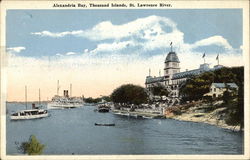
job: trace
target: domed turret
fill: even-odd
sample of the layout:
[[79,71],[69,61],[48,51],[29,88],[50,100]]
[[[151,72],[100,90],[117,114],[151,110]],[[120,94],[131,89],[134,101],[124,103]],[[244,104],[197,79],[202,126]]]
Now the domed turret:
[[165,72],[165,76],[171,78],[173,74],[180,72],[179,62],[180,64],[180,62],[176,53],[172,51],[170,52],[169,52],[165,60],[165,69],[164,67]]
[[180,63],[180,62],[175,52],[169,52],[166,58],[165,63],[170,62],[176,62]]

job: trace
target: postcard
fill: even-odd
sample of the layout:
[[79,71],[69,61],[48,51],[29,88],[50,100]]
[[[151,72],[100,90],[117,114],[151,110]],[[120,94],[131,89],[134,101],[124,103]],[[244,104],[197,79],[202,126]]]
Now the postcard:
[[1,1],[1,139],[1,159],[137,159],[249,159],[249,31],[249,1],[159,1],[5,1]]

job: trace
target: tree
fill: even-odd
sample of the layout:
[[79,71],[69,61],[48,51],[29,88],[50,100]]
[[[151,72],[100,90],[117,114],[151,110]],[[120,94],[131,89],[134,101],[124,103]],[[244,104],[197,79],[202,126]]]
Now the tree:
[[102,96],[101,99],[106,100],[104,101],[110,102],[111,100],[110,96]]
[[101,102],[102,99],[100,98],[96,98],[88,97],[90,98],[86,98],[83,100],[87,103],[96,103]]
[[[227,108],[227,112],[226,116],[227,116],[225,120],[227,124],[232,125],[240,125],[240,129],[241,131],[244,127],[244,93],[243,89],[244,85],[239,85],[239,87],[238,94],[236,98],[233,96],[227,98],[228,95],[225,96],[224,104]],[[223,95],[224,97],[224,94],[228,94],[226,92],[226,90]]]
[[180,94],[182,95],[183,99],[188,100],[195,100],[202,99],[203,95],[208,92],[209,92],[209,88],[212,82],[213,78],[208,78],[210,74],[212,76],[213,74],[208,72],[208,73],[203,74],[199,76],[193,77],[192,78],[187,80],[185,84],[180,88]]
[[228,88],[226,88],[226,92],[225,90],[222,97],[222,99],[225,105],[226,104],[227,105],[228,103],[229,105],[229,103],[232,98],[231,94],[230,93]]
[[19,147],[19,151],[20,149],[23,153],[27,153],[29,155],[39,155],[43,153],[43,149],[45,148],[45,145],[41,144],[34,135],[31,135],[28,142],[22,142],[21,146]]
[[162,86],[156,86],[152,88],[152,91],[153,95],[162,96],[167,96],[169,92],[168,93],[167,89]]
[[122,103],[135,104],[139,105],[138,104],[146,103],[147,101],[147,94],[144,88],[140,86],[131,84],[125,84],[127,85],[123,85],[115,89],[111,95],[111,98],[114,103]]
[[234,82],[235,83],[240,87],[244,81],[244,67],[235,67],[231,68],[223,67],[223,68],[213,71],[205,72],[199,75],[195,76],[189,78],[186,82],[180,89],[180,93],[183,98],[184,101],[188,100],[190,101],[195,100],[202,99],[204,94],[208,92],[210,87],[212,83],[230,83]]

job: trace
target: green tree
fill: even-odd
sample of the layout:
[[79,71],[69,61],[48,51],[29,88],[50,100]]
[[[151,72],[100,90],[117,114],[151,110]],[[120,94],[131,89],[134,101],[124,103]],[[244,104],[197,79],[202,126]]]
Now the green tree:
[[[203,95],[208,92],[211,84],[213,80],[213,74],[209,72],[206,73],[202,75],[193,77],[187,80],[185,84],[180,88],[180,94],[182,95],[183,99],[188,100],[195,100],[202,99]],[[211,77],[209,76],[210,74],[211,76]]]
[[140,86],[131,84],[127,84],[119,87],[114,90],[111,95],[111,98],[114,103],[122,103],[135,104],[139,105],[138,104],[146,103],[147,101],[147,94],[144,88]]
[[208,92],[210,87],[212,83],[230,83],[234,82],[235,83],[240,87],[241,83],[244,82],[244,68],[242,67],[235,67],[231,68],[223,67],[223,68],[213,71],[206,72],[196,76],[190,77],[180,89],[180,93],[182,96],[184,101],[189,100],[195,100],[202,99],[204,94]]
[[90,98],[86,98],[83,100],[87,103],[96,103],[101,102],[102,99],[100,98],[96,98],[88,97]]
[[102,96],[101,98],[108,102],[112,101],[111,100],[110,96]]
[[168,93],[167,89],[162,86],[156,86],[152,88],[152,91],[153,95],[162,96],[167,96],[169,92]]
[[224,104],[227,108],[227,112],[225,121],[226,121],[227,124],[232,125],[240,125],[240,129],[241,131],[244,127],[244,98],[243,85],[240,85],[239,88],[237,97],[233,96],[231,96],[225,91],[223,95],[224,99]]
[[224,92],[222,98],[223,101],[225,105],[229,104],[230,100],[231,102],[232,97],[230,93],[228,87],[225,92],[224,90]]
[[34,135],[31,135],[28,142],[23,142],[20,147],[19,149],[24,153],[27,153],[29,155],[39,155],[43,153],[43,149],[45,148],[45,145],[41,144]]

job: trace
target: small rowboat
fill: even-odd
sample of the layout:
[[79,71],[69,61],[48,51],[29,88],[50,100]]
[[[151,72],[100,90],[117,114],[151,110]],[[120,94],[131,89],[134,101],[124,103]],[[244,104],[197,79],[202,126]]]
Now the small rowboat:
[[115,126],[115,124],[114,123],[108,124],[103,124],[95,123],[95,126]]

